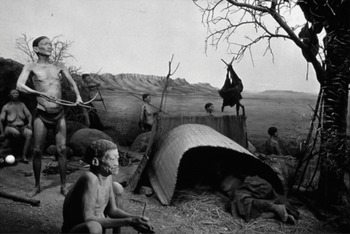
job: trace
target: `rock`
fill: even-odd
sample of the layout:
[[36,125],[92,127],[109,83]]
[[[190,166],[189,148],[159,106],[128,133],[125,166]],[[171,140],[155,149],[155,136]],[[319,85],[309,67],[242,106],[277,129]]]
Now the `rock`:
[[148,143],[150,135],[151,132],[145,132],[147,133],[143,133],[137,136],[133,143],[130,147],[130,150],[137,152],[145,152],[147,148]]
[[81,157],[85,155],[85,152],[87,148],[94,140],[103,139],[109,140],[113,142],[113,139],[103,132],[99,130],[95,129],[85,128],[77,131],[73,134],[71,138],[69,143],[69,147],[71,147],[73,151],[75,156],[77,156]]
[[80,122],[67,120],[66,122],[67,134],[67,142],[71,141],[70,140],[70,139],[75,132],[81,129],[88,128],[88,127],[81,123]]
[[[51,145],[47,147],[45,151],[46,154],[52,156],[56,156],[57,152],[57,150],[56,145]],[[69,159],[73,157],[73,150],[68,146],[66,146],[66,157]]]

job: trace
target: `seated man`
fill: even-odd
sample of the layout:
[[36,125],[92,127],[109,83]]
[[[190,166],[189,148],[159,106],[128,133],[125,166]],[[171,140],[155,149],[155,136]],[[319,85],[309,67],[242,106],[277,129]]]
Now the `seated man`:
[[62,233],[101,233],[108,229],[115,229],[122,226],[131,226],[140,232],[153,233],[153,228],[148,223],[148,218],[130,214],[118,208],[114,190],[118,188],[113,185],[112,174],[118,173],[118,148],[113,142],[101,139],[93,141],[86,151],[85,158],[85,162],[90,165],[90,171],[83,174],[69,191],[65,198],[63,206],[63,220]]
[[27,156],[28,151],[30,146],[30,142],[32,137],[32,116],[25,104],[19,101],[19,91],[15,89],[12,89],[9,95],[11,100],[6,104],[2,108],[0,116],[0,139],[4,139],[4,137],[8,137],[13,139],[17,139],[22,136],[25,138],[25,141],[20,161],[24,163],[29,163]]
[[278,137],[278,129],[275,127],[271,127],[268,129],[268,133],[270,136],[270,138],[265,142],[266,152],[267,155],[272,155],[270,154],[279,155],[288,155],[289,153],[287,149],[285,147],[282,142]]

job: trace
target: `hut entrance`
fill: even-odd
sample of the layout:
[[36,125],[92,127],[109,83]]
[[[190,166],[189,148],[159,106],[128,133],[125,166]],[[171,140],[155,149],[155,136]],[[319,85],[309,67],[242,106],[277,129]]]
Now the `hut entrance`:
[[181,159],[178,171],[176,186],[175,190],[189,189],[210,190],[214,191],[227,192],[227,185],[226,181],[228,177],[232,177],[238,180],[243,181],[246,176],[252,176],[256,175],[274,184],[271,174],[266,172],[266,168],[262,167],[258,160],[235,151],[220,147],[203,146],[199,147],[193,148],[185,152]]

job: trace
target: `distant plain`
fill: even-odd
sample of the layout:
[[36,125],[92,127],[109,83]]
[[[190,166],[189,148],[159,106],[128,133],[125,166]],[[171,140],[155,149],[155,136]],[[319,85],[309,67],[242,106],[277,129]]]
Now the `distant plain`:
[[[271,90],[262,92],[243,92],[241,102],[245,107],[247,120],[246,121],[248,140],[259,150],[268,137],[267,129],[271,126],[276,126],[279,130],[279,135],[293,154],[297,145],[301,140],[306,138],[317,99],[317,94],[286,91]],[[143,103],[141,97],[143,93],[150,93],[152,96],[152,103],[155,107],[159,107],[161,100],[163,79],[151,78],[141,78],[138,80],[128,78],[120,79],[113,83],[109,77],[109,79],[98,77],[103,85],[101,91],[108,111],[97,111],[102,122],[106,126],[113,127],[124,134],[120,135],[118,141],[129,145],[137,135],[141,133],[137,125],[139,119],[141,107]],[[232,107],[226,106],[224,112],[221,112],[222,99],[218,94],[217,89],[206,84],[189,84],[183,79],[176,79],[171,81],[166,94],[163,100],[163,116],[188,115],[206,115],[204,107],[205,103],[210,102],[214,104],[214,116],[229,115],[236,115],[236,108]],[[103,107],[101,102],[94,102],[95,106],[101,110]]]

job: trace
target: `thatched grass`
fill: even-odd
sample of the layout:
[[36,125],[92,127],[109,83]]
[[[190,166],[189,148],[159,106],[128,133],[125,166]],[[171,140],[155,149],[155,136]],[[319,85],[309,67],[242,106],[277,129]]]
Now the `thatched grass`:
[[[142,201],[148,202],[145,215],[151,219],[157,233],[196,233],[250,233],[326,233],[335,232],[330,227],[326,227],[318,220],[314,216],[311,212],[302,207],[299,208],[300,218],[296,225],[288,225],[274,219],[265,219],[259,218],[248,223],[239,218],[235,218],[225,210],[225,205],[229,199],[219,194],[202,191],[204,192],[185,190],[187,191],[176,191],[171,206],[161,206],[159,202],[153,198],[146,198]],[[131,195],[130,200],[137,202],[132,202],[131,206],[134,213],[140,214],[143,209],[143,204],[136,201],[140,198],[131,198],[136,195]]]

